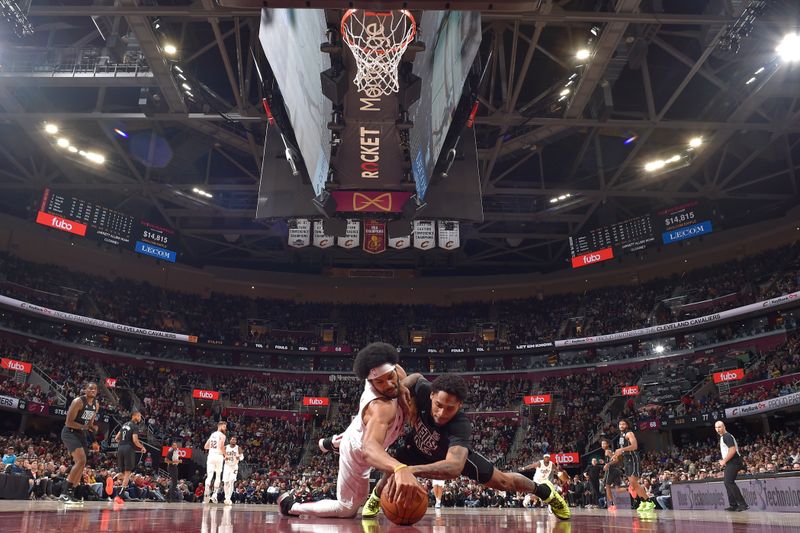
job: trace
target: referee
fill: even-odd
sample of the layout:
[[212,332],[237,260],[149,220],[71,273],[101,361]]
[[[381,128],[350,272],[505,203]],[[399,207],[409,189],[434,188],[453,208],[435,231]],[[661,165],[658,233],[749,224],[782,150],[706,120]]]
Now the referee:
[[725,511],[746,511],[749,507],[735,481],[739,471],[744,469],[744,463],[738,449],[738,445],[735,438],[731,434],[727,432],[725,425],[722,421],[715,422],[715,430],[720,436],[720,446],[722,459],[719,462],[720,466],[724,468],[724,483],[727,493],[729,502],[729,506]]
[[179,494],[177,489],[178,479],[178,467],[181,463],[181,455],[178,442],[173,440],[171,448],[167,452],[165,461],[168,465],[168,468],[171,480],[167,500],[169,502],[179,502],[180,500]]

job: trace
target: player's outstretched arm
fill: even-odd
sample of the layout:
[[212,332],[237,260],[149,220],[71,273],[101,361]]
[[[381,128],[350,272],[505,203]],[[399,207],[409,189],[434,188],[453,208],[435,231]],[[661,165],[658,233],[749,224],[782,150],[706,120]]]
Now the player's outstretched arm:
[[401,463],[389,455],[384,448],[384,441],[390,426],[394,421],[397,407],[395,403],[388,400],[376,399],[371,402],[365,411],[364,415],[365,429],[363,437],[362,450],[367,463],[374,468],[389,474],[394,474],[395,482],[389,495],[390,499],[400,505],[404,505],[411,502],[414,491],[419,490],[419,486],[408,466]]
[[414,475],[430,479],[450,480],[458,477],[463,470],[468,456],[468,449],[462,446],[451,446],[444,460],[424,465],[409,466],[409,468]]

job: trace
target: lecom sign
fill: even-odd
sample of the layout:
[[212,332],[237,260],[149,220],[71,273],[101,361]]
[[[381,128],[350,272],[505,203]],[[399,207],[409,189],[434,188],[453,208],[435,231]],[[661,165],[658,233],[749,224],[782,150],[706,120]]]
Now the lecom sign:
[[193,398],[197,399],[206,400],[219,400],[219,392],[217,391],[206,390],[198,389],[194,389],[192,394]]

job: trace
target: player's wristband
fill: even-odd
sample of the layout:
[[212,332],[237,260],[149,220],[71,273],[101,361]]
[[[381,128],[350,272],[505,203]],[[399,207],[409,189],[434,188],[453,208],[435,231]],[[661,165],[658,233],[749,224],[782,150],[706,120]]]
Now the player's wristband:
[[394,468],[394,472],[395,474],[400,470],[404,468],[407,468],[408,465],[404,464],[399,464]]

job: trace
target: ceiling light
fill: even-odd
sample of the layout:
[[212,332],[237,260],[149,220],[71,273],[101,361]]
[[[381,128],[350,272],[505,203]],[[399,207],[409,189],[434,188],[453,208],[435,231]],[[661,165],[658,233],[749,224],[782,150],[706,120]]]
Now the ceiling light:
[[177,52],[177,48],[172,44],[165,44],[163,48],[165,53],[169,55],[175,55]]
[[646,171],[651,172],[662,169],[666,164],[664,160],[656,160],[647,163],[644,168]]
[[567,195],[560,195],[558,198],[559,201],[562,201],[566,199],[567,197]]
[[195,188],[192,189],[193,192],[199,195],[209,198],[213,198],[213,195],[201,189],[195,187]]
[[776,47],[776,51],[784,61],[796,61],[800,60],[800,35],[793,33],[785,36],[782,40],[780,44]]
[[569,77],[569,80],[572,80],[576,78],[578,74],[574,73]]
[[74,146],[69,146],[68,149],[69,152],[73,153],[77,153],[78,151],[78,149]]
[[756,81],[756,77],[752,77],[744,84],[748,85]]
[[44,128],[46,133],[50,134],[54,134],[58,133],[59,129],[57,125],[49,123],[47,123]]
[[124,138],[128,138],[128,134],[122,130],[118,128],[114,128],[114,130],[113,131],[118,135]]
[[665,351],[665,347],[662,345],[656,345],[655,348],[655,352],[659,354],[663,353]]
[[182,73],[183,71],[178,65],[174,65],[173,67],[177,72]]
[[103,155],[93,152],[86,152],[84,156],[85,157],[92,162],[99,164],[101,164],[105,162],[105,158]]
[[62,137],[57,140],[57,143],[59,147],[65,148],[71,145],[68,139]]
[[556,203],[558,202],[558,198],[551,198],[550,201],[550,203]]
[[703,138],[701,137],[692,137],[689,142],[689,146],[692,148],[696,148],[702,145],[703,143]]
[[570,94],[570,91],[567,87],[560,92],[560,96],[566,96]]
[[625,145],[628,145],[634,142],[638,139],[638,135],[636,135],[634,134],[626,139],[624,142]]
[[191,91],[192,88],[187,83],[183,83],[182,86],[185,90],[190,91]]
[[673,163],[677,162],[681,159],[680,155],[676,154],[674,155],[673,155],[666,160],[665,163]]
[[757,75],[764,71],[765,69],[765,67],[763,67],[759,68],[754,74]]
[[587,59],[590,57],[591,53],[588,49],[581,49],[577,51],[576,56],[577,59],[582,61]]
[[178,76],[178,77],[184,81],[188,80],[187,79],[184,75],[179,73]]

